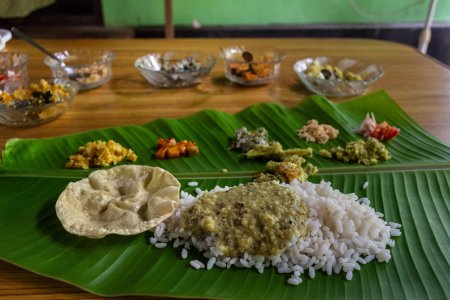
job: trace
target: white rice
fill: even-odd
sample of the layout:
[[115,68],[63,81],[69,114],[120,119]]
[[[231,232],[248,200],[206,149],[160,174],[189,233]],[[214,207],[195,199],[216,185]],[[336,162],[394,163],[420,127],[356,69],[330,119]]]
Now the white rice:
[[193,268],[197,269],[201,269],[205,268],[205,266],[201,261],[197,260],[193,260],[189,262],[191,263],[190,264]]
[[186,259],[188,255],[188,252],[186,248],[183,248],[181,252],[181,257],[184,259]]
[[350,272],[347,272],[346,277],[347,280],[351,280],[353,276],[353,272],[352,271],[348,271]]
[[189,182],[188,185],[190,187],[197,187],[198,186],[198,182],[192,181],[193,182]]
[[302,281],[303,280],[299,277],[295,276],[296,277],[292,277],[288,279],[287,283],[291,285],[299,285]]
[[369,182],[368,181],[364,182],[364,183],[362,187],[362,189],[367,189],[367,188],[369,184]]
[[217,259],[216,257],[212,257],[208,260],[206,269],[208,270],[212,269],[212,268],[215,264]]
[[[235,257],[226,257],[215,246],[213,237],[208,237],[203,240],[198,240],[189,233],[178,227],[178,221],[185,210],[192,206],[195,202],[204,192],[200,188],[195,188],[196,196],[181,191],[180,205],[174,214],[164,223],[157,226],[154,231],[154,237],[150,238],[150,243],[159,248],[165,247],[168,241],[174,241],[174,246],[184,245],[180,253],[183,259],[187,258],[190,247],[196,248],[207,259],[206,264],[198,260],[189,261],[192,267],[198,269],[210,269],[215,266],[221,268],[255,268],[260,274],[269,266],[275,267],[279,273],[292,274],[286,283],[296,286],[302,282],[301,275],[306,272],[310,278],[314,278],[317,271],[321,271],[328,275],[346,273],[345,278],[350,281],[353,277],[353,272],[360,270],[362,266],[374,260],[387,263],[391,258],[391,253],[388,247],[394,247],[395,241],[391,238],[401,235],[400,224],[392,222],[388,223],[382,219],[383,215],[371,208],[369,199],[365,198],[360,199],[354,194],[344,194],[332,188],[329,182],[314,184],[309,182],[301,183],[295,181],[288,184],[282,184],[293,190],[305,203],[309,210],[308,216],[305,223],[308,228],[308,234],[304,237],[296,237],[292,239],[286,249],[279,255],[267,257],[243,253]],[[215,187],[211,192],[228,190],[230,187]]]
[[167,245],[167,243],[159,242],[161,243],[156,243],[153,245],[157,248],[165,248]]

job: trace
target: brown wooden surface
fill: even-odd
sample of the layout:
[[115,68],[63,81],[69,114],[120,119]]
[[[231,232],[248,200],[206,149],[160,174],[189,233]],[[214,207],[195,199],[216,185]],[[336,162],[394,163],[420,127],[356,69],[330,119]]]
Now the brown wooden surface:
[[[39,40],[43,45],[53,51],[69,48],[87,47],[113,50],[117,54],[113,66],[113,78],[111,82],[97,89],[80,93],[76,97],[70,110],[59,119],[48,124],[31,128],[11,128],[0,125],[0,148],[4,147],[6,140],[10,138],[38,138],[55,136],[103,127],[108,127],[127,124],[143,124],[155,119],[163,117],[175,118],[185,116],[204,109],[217,109],[230,113],[235,113],[250,105],[262,102],[273,102],[292,107],[311,94],[302,86],[292,68],[293,63],[299,59],[311,56],[324,56],[349,57],[380,64],[385,70],[385,76],[369,90],[385,89],[409,115],[431,133],[450,145],[450,70],[428,57],[421,55],[414,49],[400,44],[372,40],[352,39],[192,39],[158,40],[86,40]],[[136,58],[150,52],[165,50],[183,50],[207,52],[218,56],[218,62],[209,77],[201,84],[195,87],[184,89],[159,89],[151,86],[133,66]],[[223,63],[219,55],[219,46],[236,45],[275,45],[287,52],[287,58],[283,61],[280,78],[275,82],[262,87],[240,87],[229,82],[223,75]],[[64,283],[28,272],[5,262],[0,262],[0,295],[17,299],[97,299],[101,298]],[[30,57],[29,69],[30,77],[34,79],[50,76],[50,71],[43,63],[44,55],[23,42],[15,40],[7,44],[7,51],[25,51]]]

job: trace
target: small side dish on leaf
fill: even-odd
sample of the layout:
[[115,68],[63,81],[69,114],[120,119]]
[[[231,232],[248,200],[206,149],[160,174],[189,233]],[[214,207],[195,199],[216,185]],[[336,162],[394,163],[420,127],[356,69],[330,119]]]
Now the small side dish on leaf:
[[158,149],[155,155],[157,159],[163,159],[178,158],[182,156],[188,156],[188,157],[196,155],[200,153],[198,146],[192,141],[183,140],[178,142],[173,138],[165,139],[160,137],[157,144]]
[[329,139],[336,139],[339,133],[339,130],[328,124],[319,124],[317,120],[311,119],[301,128],[297,131],[297,135],[301,138],[308,142],[313,142],[321,144],[327,143]]
[[246,158],[251,159],[264,159],[269,160],[266,164],[266,172],[258,173],[254,176],[256,182],[263,182],[275,180],[282,182],[289,183],[295,180],[302,182],[306,181],[308,177],[317,174],[318,168],[308,163],[306,164],[306,158],[311,158],[313,153],[312,148],[300,148],[284,149],[280,143],[275,141],[269,141],[268,131],[263,127],[258,128],[253,131],[249,131],[244,126],[235,131],[235,137],[231,144],[231,149],[241,150]]
[[77,153],[69,156],[69,161],[65,165],[66,168],[79,169],[88,169],[91,167],[107,167],[112,164],[114,165],[126,159],[134,163],[139,158],[132,149],[127,149],[120,144],[112,140],[106,141],[108,142],[98,140],[86,143],[84,146],[80,146]]
[[369,137],[366,141],[361,139],[354,141],[348,142],[345,146],[345,148],[339,146],[331,148],[330,150],[322,149],[319,151],[320,156],[327,158],[340,160],[347,163],[355,163],[367,165],[374,165],[382,161],[385,161],[391,159],[391,155],[385,145],[374,138]]
[[390,140],[396,136],[400,133],[400,129],[390,125],[385,121],[381,123],[377,124],[375,117],[373,113],[367,113],[366,118],[364,119],[357,132],[362,135],[366,137],[372,137],[377,139],[381,141]]

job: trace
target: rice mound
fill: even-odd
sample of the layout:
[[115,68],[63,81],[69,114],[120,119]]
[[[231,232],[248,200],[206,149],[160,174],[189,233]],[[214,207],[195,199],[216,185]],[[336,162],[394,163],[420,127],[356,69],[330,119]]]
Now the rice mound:
[[[392,238],[401,235],[400,229],[401,225],[393,222],[388,223],[382,219],[383,215],[372,208],[367,198],[358,199],[357,194],[343,194],[338,190],[332,188],[330,183],[322,181],[318,184],[307,182],[300,183],[296,180],[288,184],[283,184],[293,190],[305,203],[309,211],[306,221],[308,232],[305,237],[294,237],[285,249],[278,255],[264,257],[242,253],[233,257],[220,255],[215,246],[214,237],[209,236],[202,240],[198,240],[180,227],[178,221],[186,209],[192,206],[203,193],[200,189],[196,188],[197,197],[181,191],[180,206],[170,218],[156,227],[154,231],[154,237],[150,238],[150,243],[159,249],[167,246],[168,242],[173,241],[173,247],[182,247],[181,256],[184,260],[188,255],[188,251],[194,248],[201,252],[207,260],[206,264],[198,260],[189,261],[192,267],[198,269],[210,269],[215,266],[221,268],[228,268],[232,266],[244,268],[255,268],[261,274],[266,267],[274,266],[279,273],[291,274],[286,283],[293,285],[299,285],[302,281],[301,275],[306,272],[310,278],[314,278],[316,271],[320,270],[329,275],[345,272],[347,281],[353,278],[353,271],[360,270],[361,266],[374,260],[387,263],[391,258],[390,248],[396,244]],[[230,188],[217,187],[209,192],[223,191]]]

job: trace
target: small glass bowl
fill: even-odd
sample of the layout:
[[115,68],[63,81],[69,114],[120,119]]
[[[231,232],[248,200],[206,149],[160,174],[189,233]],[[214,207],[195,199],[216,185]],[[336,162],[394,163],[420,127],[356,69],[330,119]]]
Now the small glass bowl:
[[[353,59],[343,58],[317,57],[315,58],[307,58],[296,62],[293,67],[298,76],[306,88],[312,92],[328,97],[347,97],[360,95],[365,93],[370,85],[375,82],[384,75],[384,71],[379,65],[366,63]],[[324,78],[321,74],[320,77],[305,74],[309,67],[314,64],[324,66],[329,65],[333,67],[336,67],[345,73],[350,72],[361,77],[361,80],[349,80],[339,79],[334,76],[328,79]]]
[[158,87],[165,88],[178,88],[189,87],[198,84],[210,73],[216,62],[216,58],[211,55],[199,52],[169,51],[171,52],[165,52],[151,53],[141,57],[135,61],[135,67],[138,69],[148,82]]
[[26,54],[22,53],[10,52],[0,52],[0,90],[4,91],[11,92],[18,88],[28,85],[28,76],[27,65],[29,58]]
[[275,80],[279,77],[281,60],[286,56],[285,52],[273,47],[258,47],[232,46],[230,47],[222,48],[221,52],[225,62],[225,77],[231,81],[246,86],[255,86],[267,84]]
[[59,62],[48,56],[45,58],[44,62],[52,71],[53,77],[74,80],[80,84],[80,90],[86,90],[98,87],[108,82],[112,77],[112,61],[114,58],[114,52],[107,50],[83,49],[76,49],[72,50],[67,50],[53,54],[65,64],[63,66]]
[[47,123],[58,118],[67,111],[73,99],[80,89],[80,85],[76,82],[71,80],[55,78],[57,79],[47,79],[47,82],[51,84],[61,84],[68,93],[68,96],[61,99],[61,100],[54,102],[38,104],[34,101],[26,100],[16,100],[13,106],[0,103],[0,123],[8,126],[23,127],[28,127]]

